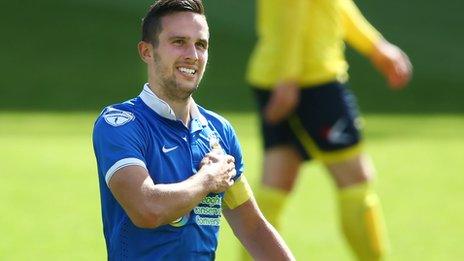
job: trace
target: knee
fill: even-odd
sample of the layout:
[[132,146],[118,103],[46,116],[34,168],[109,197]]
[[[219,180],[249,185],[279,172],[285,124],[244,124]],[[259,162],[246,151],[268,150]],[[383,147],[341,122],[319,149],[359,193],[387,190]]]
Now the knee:
[[351,186],[368,182],[374,179],[375,173],[375,169],[370,158],[366,155],[359,155],[354,158],[337,163],[326,165],[335,182],[339,188],[343,188]]

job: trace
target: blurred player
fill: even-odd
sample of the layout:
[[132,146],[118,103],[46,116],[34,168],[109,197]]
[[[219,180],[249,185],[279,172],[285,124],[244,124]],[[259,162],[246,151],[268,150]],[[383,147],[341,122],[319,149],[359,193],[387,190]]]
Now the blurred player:
[[339,214],[343,232],[352,249],[360,260],[378,260],[385,255],[386,239],[379,200],[372,187],[374,169],[369,159],[363,151],[357,103],[348,85],[348,65],[344,57],[345,41],[370,60],[385,78],[392,89],[400,89],[406,86],[411,76],[412,67],[407,55],[396,46],[390,43],[368,23],[351,0],[257,0],[257,28],[258,40],[250,60],[247,78],[253,89],[259,106],[265,152],[261,187],[257,193],[257,200],[264,214],[277,229],[280,225],[279,218],[289,193],[293,189],[302,163],[313,159],[321,161],[326,167],[338,189]]
[[203,75],[208,57],[209,31],[201,0],[161,0],[152,5],[143,22],[143,35],[138,47],[141,58],[147,64],[148,80],[139,96],[126,102],[105,108],[95,123],[93,139],[98,166],[104,232],[109,260],[215,260],[220,220],[222,212],[236,235],[256,259],[269,260],[276,258],[280,260],[292,260],[292,255],[276,231],[264,218],[257,207],[243,173],[243,164],[240,146],[231,125],[222,117],[197,105],[191,95],[197,89]]

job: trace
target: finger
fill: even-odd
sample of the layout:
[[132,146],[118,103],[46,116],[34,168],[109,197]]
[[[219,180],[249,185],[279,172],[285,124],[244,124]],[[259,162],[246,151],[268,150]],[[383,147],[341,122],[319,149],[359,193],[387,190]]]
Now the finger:
[[402,58],[404,69],[405,74],[407,74],[408,79],[411,78],[413,67],[409,58],[403,51],[402,53]]
[[412,69],[412,65],[406,53],[401,50],[399,50],[399,54],[398,63],[399,69],[403,82],[405,83],[409,82],[409,80],[411,77]]
[[209,164],[215,162],[216,160],[208,154],[206,154],[204,158],[200,161],[203,163],[204,161],[204,164]]
[[400,56],[397,57],[392,59],[391,59],[386,70],[386,75],[390,87],[395,90],[400,89],[403,87],[404,83],[404,74],[402,68],[402,62]]
[[401,55],[403,59],[407,64],[410,69],[412,69],[412,64],[410,60],[408,55],[403,51],[401,49],[400,53],[401,51]]
[[237,172],[235,168],[233,169],[229,172],[230,178],[232,178],[236,176]]
[[279,86],[274,89],[268,102],[264,110],[265,117],[268,122],[273,123],[277,121],[279,117],[279,113],[283,104],[282,103],[282,91],[280,86]]
[[213,163],[220,161],[223,156],[223,154],[217,152],[217,150],[212,150],[211,152],[206,154],[205,157],[207,157],[211,162],[215,162]]
[[278,113],[278,111],[276,109],[277,106],[274,104],[276,103],[271,100],[266,106],[264,109],[264,114],[266,121],[270,123],[274,123],[276,120],[276,116]]
[[235,162],[235,158],[234,157],[230,155],[226,155],[226,162],[228,163],[232,163],[230,162],[234,163]]
[[265,116],[266,121],[271,124],[275,124],[281,121],[289,114],[289,109],[288,111],[285,107],[281,107],[277,106],[275,107],[270,109],[266,111]]
[[395,74],[394,76],[395,80],[395,84],[399,87],[404,87],[409,82],[410,76],[410,72],[407,65],[406,61],[404,59],[400,59],[400,60],[395,68]]
[[405,79],[400,75],[402,74],[396,73],[392,73],[389,77],[389,84],[392,89],[397,90],[402,89],[405,85]]
[[231,179],[227,181],[228,187],[230,187],[236,182],[232,179]]
[[208,164],[211,163],[210,159],[207,157],[206,157],[202,159],[200,163],[200,168],[203,166]]
[[227,172],[229,173],[235,170],[235,165],[233,164],[228,164],[227,168]]
[[235,169],[235,163],[231,162],[230,164],[229,162],[229,165],[231,169]]
[[407,56],[402,52],[401,51],[399,57],[396,62],[396,63],[400,70],[402,74],[406,74],[410,71],[409,66],[410,62],[408,60]]

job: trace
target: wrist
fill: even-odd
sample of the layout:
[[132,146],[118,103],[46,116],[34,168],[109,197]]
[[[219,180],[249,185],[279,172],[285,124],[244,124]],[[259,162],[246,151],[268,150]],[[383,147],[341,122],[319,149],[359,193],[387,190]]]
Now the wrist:
[[372,50],[370,51],[369,56],[371,60],[377,60],[381,59],[384,55],[384,53],[385,49],[389,46],[389,42],[387,41],[383,38],[379,38],[372,46]]
[[206,194],[207,194],[212,190],[210,181],[212,177],[212,176],[206,169],[202,167],[196,174],[191,177],[195,180],[194,185]]

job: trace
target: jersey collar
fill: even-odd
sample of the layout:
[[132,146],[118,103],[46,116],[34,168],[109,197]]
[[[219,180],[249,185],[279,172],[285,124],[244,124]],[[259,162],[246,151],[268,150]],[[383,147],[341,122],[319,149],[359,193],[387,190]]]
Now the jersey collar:
[[[164,101],[157,96],[149,87],[148,82],[144,86],[142,91],[139,96],[145,104],[158,114],[163,117],[172,120],[178,120],[174,112],[170,106]],[[193,129],[201,126],[203,127],[207,125],[207,121],[205,117],[200,113],[198,106],[192,99],[190,110],[191,122]],[[194,127],[199,124],[200,126]]]

